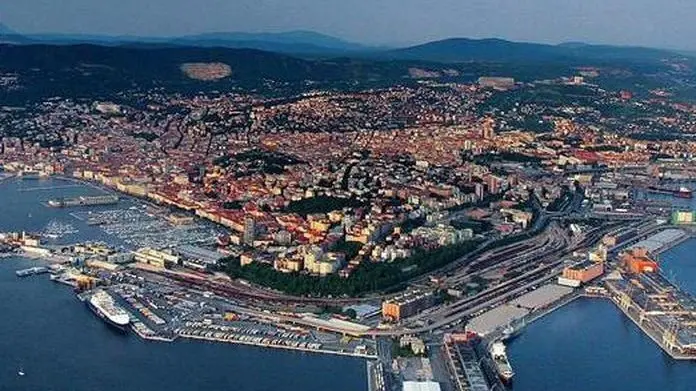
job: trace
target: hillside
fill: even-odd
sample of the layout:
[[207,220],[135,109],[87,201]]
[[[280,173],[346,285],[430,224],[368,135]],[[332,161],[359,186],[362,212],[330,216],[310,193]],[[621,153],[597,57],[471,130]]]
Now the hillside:
[[664,58],[673,57],[677,54],[666,50],[636,47],[624,47],[600,45],[593,45],[578,43],[554,45],[515,42],[498,39],[480,39],[452,38],[399,49],[382,52],[377,56],[392,59],[448,62],[486,61],[501,62],[585,62],[589,61],[600,62],[605,62],[610,60],[652,62],[660,61]]
[[[327,83],[350,84],[363,81],[391,81],[400,79],[408,75],[408,65],[397,62],[382,62],[340,59],[330,61],[306,60],[282,54],[250,49],[183,47],[140,44],[131,46],[106,46],[86,44],[72,45],[0,45],[0,73],[18,74],[21,88],[11,91],[9,98],[14,102],[52,96],[66,96],[89,97],[113,94],[126,90],[164,87],[171,91],[179,92],[225,90],[241,87],[251,89],[264,89],[271,93],[278,88],[306,87],[309,82],[326,86]],[[229,67],[229,76],[210,81],[205,78],[191,78],[181,69],[187,64],[193,64],[196,69],[203,69],[205,64],[217,64],[218,68]]]
[[[483,76],[508,76],[524,82],[554,78],[576,74],[578,66],[598,66],[607,70],[600,78],[603,85],[616,89],[665,85],[670,79],[670,65],[659,61],[672,53],[653,49],[605,47],[577,44],[559,46],[517,43],[498,40],[468,40],[452,39],[400,50],[385,51],[368,55],[362,52],[336,57],[301,58],[287,54],[245,48],[198,47],[144,43],[105,45],[84,44],[68,45],[46,44],[0,45],[0,73],[7,73],[17,80],[11,89],[0,90],[5,104],[16,104],[54,96],[94,98],[112,98],[124,91],[142,91],[161,87],[169,92],[190,93],[242,89],[270,96],[285,96],[316,89],[354,90],[411,84],[423,79],[433,79],[469,83]],[[693,69],[692,63],[684,69]]]

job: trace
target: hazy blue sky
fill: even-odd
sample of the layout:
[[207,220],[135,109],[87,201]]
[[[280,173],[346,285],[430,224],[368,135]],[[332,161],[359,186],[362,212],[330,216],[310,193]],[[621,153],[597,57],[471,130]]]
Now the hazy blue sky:
[[119,35],[150,35],[165,36],[217,31],[281,31],[297,29],[313,30],[364,43],[412,43],[447,37],[497,37],[522,41],[550,42],[577,41],[671,47],[696,48],[696,1],[692,0],[0,0],[0,22],[22,33],[57,32]]

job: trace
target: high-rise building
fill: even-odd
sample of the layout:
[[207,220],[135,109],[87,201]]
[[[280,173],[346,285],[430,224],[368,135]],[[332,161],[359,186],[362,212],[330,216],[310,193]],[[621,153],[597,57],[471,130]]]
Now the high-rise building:
[[500,184],[501,180],[495,176],[491,175],[488,178],[488,189],[491,194],[498,194],[500,191]]
[[475,186],[475,194],[478,200],[482,200],[484,198],[485,194],[484,185],[481,183],[477,183],[473,186]]
[[495,120],[491,118],[487,118],[483,121],[482,128],[482,138],[487,140],[491,139],[495,137]]
[[244,243],[248,245],[252,245],[255,239],[256,231],[255,221],[252,217],[247,217],[244,221],[244,228],[243,239]]

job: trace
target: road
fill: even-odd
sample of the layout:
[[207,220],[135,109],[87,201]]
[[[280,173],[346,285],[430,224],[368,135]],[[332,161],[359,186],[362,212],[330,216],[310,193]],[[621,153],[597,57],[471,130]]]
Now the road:
[[533,270],[495,286],[487,289],[472,297],[464,298],[430,312],[408,319],[408,323],[414,320],[425,320],[426,325],[417,327],[388,330],[375,330],[368,332],[368,335],[379,336],[396,336],[410,334],[428,333],[449,325],[461,323],[473,314],[493,307],[501,303],[509,300],[527,291],[531,288],[549,281],[557,277],[563,269],[563,257],[575,251],[587,249],[595,244],[608,232],[618,225],[612,224],[591,230],[582,238],[573,241],[563,248],[550,250],[538,256],[533,262],[537,265]]

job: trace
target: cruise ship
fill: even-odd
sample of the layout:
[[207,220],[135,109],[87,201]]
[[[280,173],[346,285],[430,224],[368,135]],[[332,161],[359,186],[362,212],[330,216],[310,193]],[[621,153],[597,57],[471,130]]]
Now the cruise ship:
[[490,352],[495,364],[497,373],[503,382],[507,383],[511,383],[514,373],[510,364],[507,357],[505,345],[502,342],[498,341],[491,344]]
[[119,307],[111,296],[106,292],[102,290],[97,290],[86,302],[90,309],[103,320],[108,324],[124,332],[130,322],[130,318],[127,312],[123,308]]

